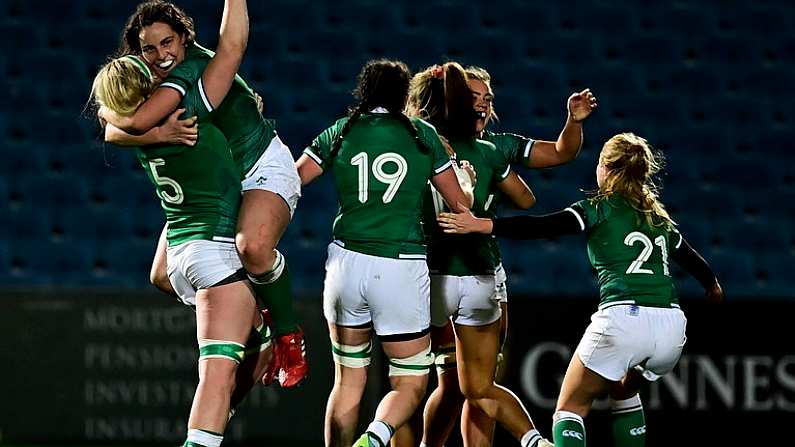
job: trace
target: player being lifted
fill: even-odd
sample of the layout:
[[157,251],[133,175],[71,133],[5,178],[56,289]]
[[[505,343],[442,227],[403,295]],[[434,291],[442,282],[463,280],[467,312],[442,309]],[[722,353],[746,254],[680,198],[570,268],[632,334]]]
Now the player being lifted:
[[719,303],[724,296],[717,278],[703,258],[684,240],[659,199],[652,178],[661,168],[661,157],[652,151],[646,140],[630,133],[622,133],[608,140],[601,151],[596,171],[598,189],[593,197],[578,202],[562,211],[544,216],[522,216],[493,219],[476,218],[469,212],[441,214],[439,221],[445,232],[461,234],[474,232],[523,239],[553,237],[569,234],[586,233],[589,260],[597,272],[600,289],[600,304],[576,350],[564,378],[553,419],[554,444],[558,447],[577,447],[585,445],[584,420],[594,399],[609,392],[615,446],[644,446],[646,430],[642,406],[638,390],[644,380],[656,380],[673,369],[681,354],[685,341],[686,318],[680,308],[669,268],[669,258],[674,260],[702,284],[710,301]]
[[423,398],[433,358],[430,349],[430,285],[421,219],[423,197],[429,179],[448,203],[472,203],[460,187],[451,160],[434,128],[420,119],[410,119],[404,113],[411,76],[405,63],[388,60],[369,61],[361,70],[354,94],[359,100],[350,113],[318,136],[297,162],[302,183],[306,184],[325,172],[333,172],[339,199],[339,211],[333,225],[333,242],[329,245],[323,296],[324,315],[328,323],[335,366],[335,383],[328,400],[325,421],[325,441],[327,446],[351,446],[357,425],[359,404],[365,388],[374,330],[389,361],[389,377],[392,390],[382,399],[366,432],[356,441],[355,446],[387,446],[395,428],[405,424]]
[[[228,140],[242,179],[243,195],[235,238],[237,248],[257,297],[262,299],[272,315],[279,382],[284,387],[294,387],[306,377],[308,370],[304,350],[303,332],[298,325],[292,302],[289,272],[286,259],[275,247],[290,221],[300,196],[300,183],[290,151],[277,135],[274,122],[263,118],[259,111],[256,96],[240,76],[236,76],[226,99],[214,108],[211,120]],[[172,3],[160,0],[141,3],[125,25],[121,53],[141,56],[162,83],[132,115],[122,116],[103,110],[103,117],[117,128],[132,134],[139,134],[149,131],[175,111],[188,88],[196,84],[213,53],[196,43],[192,19]],[[167,292],[171,286],[166,275],[165,246],[161,237],[153,268],[153,282]],[[267,383],[272,379],[273,370],[262,380]]]
[[[200,124],[198,142],[194,148],[184,145],[163,145],[138,150],[138,157],[156,189],[168,222],[167,251],[170,280],[183,302],[195,308],[199,349],[199,381],[191,409],[185,446],[220,447],[230,412],[255,382],[241,376],[242,370],[239,366],[247,357],[267,361],[271,354],[270,333],[263,323],[245,276],[233,240],[240,199],[239,170],[233,160],[227,140],[210,119],[212,109],[223,101],[232,84],[246,47],[248,36],[248,16],[245,0],[226,0],[217,53],[210,59],[197,82],[187,87],[179,105],[189,114],[196,115]],[[132,114],[158,86],[148,66],[138,57],[130,55],[113,60],[103,67],[95,78],[92,93],[97,104],[121,116]],[[251,333],[252,324],[259,330]],[[261,371],[254,376],[261,377]]]

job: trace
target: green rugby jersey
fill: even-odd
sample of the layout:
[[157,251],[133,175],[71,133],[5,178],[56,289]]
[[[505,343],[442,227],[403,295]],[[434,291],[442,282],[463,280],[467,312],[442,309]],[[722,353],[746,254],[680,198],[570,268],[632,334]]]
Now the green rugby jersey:
[[181,145],[153,145],[137,149],[138,159],[155,187],[168,223],[167,241],[170,247],[192,240],[209,240],[234,241],[237,218],[241,197],[240,173],[232,157],[227,140],[211,120],[211,113],[205,105],[200,80],[187,88],[180,106],[186,109],[182,118],[197,115],[198,133],[197,144],[193,147]]
[[[446,207],[439,193],[432,186],[428,189],[424,214],[426,225],[426,231],[429,237],[428,248],[428,263],[431,273],[443,275],[466,276],[492,274],[500,261],[500,251],[494,236],[481,234],[451,235],[445,234],[436,222],[436,216]],[[471,210],[477,217],[496,218],[494,198],[498,191],[497,184],[505,179],[511,171],[508,159],[492,143],[473,138],[450,141],[459,161],[468,161],[473,167],[478,178],[474,190],[474,202]]]
[[349,118],[343,118],[320,134],[304,152],[320,165],[324,172],[333,169],[338,194],[339,208],[333,226],[333,236],[347,249],[376,256],[391,258],[424,259],[426,251],[421,220],[423,197],[429,179],[451,167],[451,162],[433,126],[419,119],[411,119],[417,130],[417,138],[424,143],[424,147],[411,135],[404,122],[380,108],[372,112],[361,114],[346,134],[337,154],[331,159],[331,148]]
[[495,133],[484,129],[480,138],[483,140],[493,143],[496,147],[498,151],[502,152],[506,158],[511,164],[516,163],[529,168],[530,158],[535,140],[521,135],[510,133]]
[[597,272],[600,291],[600,308],[621,304],[631,304],[653,307],[679,307],[675,287],[669,272],[669,254],[681,244],[682,236],[672,225],[650,226],[639,212],[633,209],[623,197],[615,195],[603,200],[584,199],[570,206],[581,219],[587,238],[588,258]]
[[[276,135],[274,122],[263,118],[258,109],[254,93],[240,76],[237,74],[229,92],[213,114],[212,121],[224,135],[228,141],[235,162],[238,166],[241,178],[248,173]],[[187,48],[184,60],[172,70],[160,86],[174,89],[184,96],[187,90],[197,83],[214,53],[193,42]],[[208,101],[203,101],[209,110],[214,111]]]

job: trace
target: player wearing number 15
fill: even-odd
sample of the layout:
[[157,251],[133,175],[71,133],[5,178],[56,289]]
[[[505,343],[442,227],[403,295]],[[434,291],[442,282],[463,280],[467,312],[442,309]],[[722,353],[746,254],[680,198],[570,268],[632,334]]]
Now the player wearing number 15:
[[614,444],[619,447],[644,446],[646,427],[638,389],[644,380],[653,381],[672,370],[679,358],[685,343],[686,318],[680,308],[668,265],[669,256],[702,284],[710,301],[719,303],[724,295],[719,282],[706,262],[684,239],[658,198],[651,177],[659,171],[661,161],[644,139],[630,133],[613,136],[603,147],[596,171],[598,190],[594,197],[580,201],[562,211],[545,216],[523,216],[493,219],[479,219],[468,213],[440,215],[440,225],[449,233],[477,232],[515,238],[541,238],[586,232],[589,260],[597,272],[600,294],[600,304],[576,350],[563,381],[554,417],[553,433],[555,447],[585,446],[585,432],[583,421],[594,399],[606,393],[610,393]]
[[357,442],[356,446],[387,445],[395,427],[403,425],[423,398],[432,361],[429,336],[430,314],[430,280],[426,263],[421,211],[425,189],[429,179],[448,203],[471,204],[471,197],[465,196],[452,169],[452,162],[434,128],[420,119],[409,119],[404,113],[411,75],[405,63],[377,59],[363,66],[354,95],[360,100],[350,113],[318,136],[297,162],[303,185],[325,172],[333,171],[339,198],[339,211],[333,225],[334,240],[329,246],[323,297],[324,315],[328,323],[335,366],[335,384],[329,396],[325,422],[325,444],[351,446],[358,420],[357,408],[366,384],[366,367],[370,364],[372,330],[378,335],[390,365],[389,373],[392,390],[381,402],[367,431]]

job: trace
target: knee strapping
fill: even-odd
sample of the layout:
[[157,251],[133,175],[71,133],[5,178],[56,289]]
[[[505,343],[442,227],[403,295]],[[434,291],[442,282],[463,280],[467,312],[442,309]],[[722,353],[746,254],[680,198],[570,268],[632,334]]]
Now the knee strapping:
[[455,370],[457,364],[456,361],[456,350],[454,346],[440,348],[435,352],[434,363],[438,374],[440,375],[448,371]]
[[268,271],[264,273],[256,275],[249,273],[248,276],[249,280],[256,284],[271,284],[280,278],[286,267],[286,260],[282,254],[278,250],[274,250],[276,254],[272,268]]
[[331,343],[332,347],[332,353],[334,362],[343,366],[351,368],[358,368],[367,367],[371,363],[372,349],[372,342],[370,341],[360,345],[348,345],[336,343],[332,339]]
[[389,358],[389,376],[412,376],[427,375],[434,361],[434,355],[431,353],[430,345],[418,353],[412,356],[404,358]]
[[205,339],[201,339],[199,342],[199,361],[214,358],[222,358],[234,361],[239,364],[245,358],[245,346],[239,343],[229,341]]

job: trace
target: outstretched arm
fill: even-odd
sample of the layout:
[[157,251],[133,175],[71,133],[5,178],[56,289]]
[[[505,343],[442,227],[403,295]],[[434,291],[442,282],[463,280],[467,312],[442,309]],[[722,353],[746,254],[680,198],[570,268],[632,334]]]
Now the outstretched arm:
[[585,230],[584,220],[572,207],[558,212],[541,216],[519,216],[491,219],[475,217],[470,211],[455,213],[442,213],[438,218],[439,223],[446,233],[460,234],[475,233],[492,234],[496,236],[517,239],[532,239],[549,238],[580,233]]
[[567,103],[568,115],[565,125],[556,141],[547,141],[539,140],[534,143],[527,165],[532,168],[541,168],[550,167],[566,163],[576,158],[582,146],[583,138],[583,121],[588,118],[598,104],[596,98],[588,88],[580,92],[572,94],[568,99]]
[[722,288],[715,274],[703,257],[682,238],[675,250],[671,254],[671,258],[680,266],[700,283],[705,290],[708,301],[718,303],[723,300],[723,293]]

